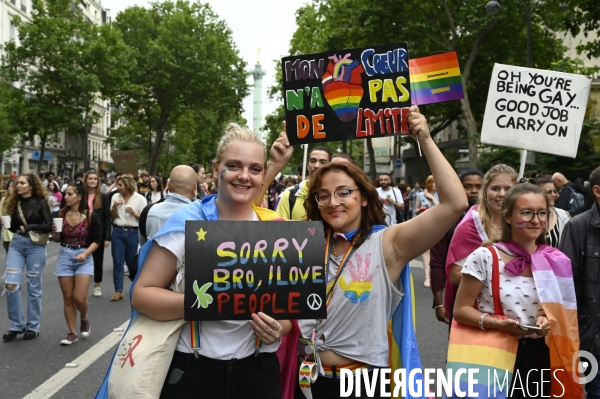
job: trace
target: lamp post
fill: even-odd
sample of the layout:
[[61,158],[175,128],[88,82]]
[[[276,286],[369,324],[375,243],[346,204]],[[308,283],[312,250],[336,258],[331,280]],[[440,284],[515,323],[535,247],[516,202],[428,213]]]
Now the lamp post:
[[[526,67],[531,68],[531,61],[532,23],[532,15],[536,6],[541,0],[534,0],[530,8],[524,0],[518,0],[524,9],[526,16],[527,40],[527,48],[526,52],[527,60]],[[491,0],[485,5],[486,12],[490,15],[496,15],[501,9],[500,5],[496,0]],[[524,173],[527,155],[527,150],[521,150],[520,166],[519,173],[519,179],[523,177]]]

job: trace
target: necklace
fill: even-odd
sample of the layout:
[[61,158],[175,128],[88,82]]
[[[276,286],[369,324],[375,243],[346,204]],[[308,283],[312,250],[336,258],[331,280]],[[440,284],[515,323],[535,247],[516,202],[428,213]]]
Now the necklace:
[[336,252],[335,245],[335,241],[333,241],[332,244],[333,252],[335,257],[337,258],[338,256]]

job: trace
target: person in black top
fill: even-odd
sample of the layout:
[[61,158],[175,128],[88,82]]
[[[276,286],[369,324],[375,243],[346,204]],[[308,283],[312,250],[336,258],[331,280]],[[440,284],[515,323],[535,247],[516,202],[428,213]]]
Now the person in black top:
[[[42,292],[42,275],[46,260],[46,251],[45,244],[33,243],[30,234],[45,234],[46,240],[51,230],[52,219],[45,188],[39,178],[34,174],[21,175],[17,180],[16,188],[6,201],[7,214],[11,216],[10,231],[16,233],[11,242],[7,256],[7,263],[5,283],[5,289],[8,294],[7,299],[8,316],[11,323],[10,330],[3,335],[3,341],[7,342],[15,339],[20,334],[24,334],[24,340],[35,339],[39,334],[42,304],[41,300]],[[24,316],[21,297],[21,285],[25,267],[27,267],[27,278],[28,298],[27,321]]]
[[94,171],[90,171],[85,175],[83,180],[86,188],[88,208],[93,210],[94,214],[98,217],[102,234],[102,244],[92,253],[94,264],[94,280],[95,284],[93,294],[96,298],[102,296],[100,285],[103,277],[103,268],[104,250],[109,246],[111,237],[111,230],[112,222],[110,216],[110,199],[108,194],[101,192],[101,187],[98,174]]
[[64,301],[64,313],[69,330],[66,338],[61,341],[61,345],[70,345],[79,340],[76,331],[77,310],[80,314],[80,331],[83,338],[89,337],[90,325],[88,317],[88,305],[87,294],[92,276],[94,272],[94,262],[90,255],[102,245],[102,233],[99,219],[95,213],[88,208],[88,200],[85,186],[80,180],[69,184],[65,193],[67,206],[59,211],[61,229],[57,231],[57,226],[53,224],[53,240],[59,242],[61,246],[54,275],[58,278]]

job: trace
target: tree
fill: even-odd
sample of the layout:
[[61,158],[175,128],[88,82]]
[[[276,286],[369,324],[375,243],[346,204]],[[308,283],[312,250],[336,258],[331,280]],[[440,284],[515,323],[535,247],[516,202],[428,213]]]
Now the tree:
[[156,172],[164,141],[178,126],[178,121],[183,117],[189,118],[184,132],[203,139],[189,141],[196,152],[197,161],[207,161],[214,150],[215,140],[221,133],[226,122],[237,117],[241,112],[243,99],[248,93],[246,64],[240,57],[231,37],[231,32],[224,22],[212,11],[209,5],[180,0],[151,3],[150,8],[130,7],[116,16],[115,27],[122,32],[124,40],[133,51],[136,67],[130,72],[130,84],[118,99],[123,111],[119,116],[123,126],[114,132],[114,137],[123,138],[133,131],[142,143],[147,143],[148,153],[148,170],[152,175]]
[[40,159],[43,159],[46,143],[57,139],[60,133],[80,134],[100,116],[92,108],[98,95],[102,98],[112,98],[126,80],[129,62],[126,50],[117,32],[106,26],[100,28],[86,21],[72,0],[55,0],[48,2],[32,0],[32,21],[24,22],[17,16],[13,17],[13,23],[18,30],[18,42],[11,41],[6,44],[0,76],[7,82],[16,82],[21,92],[10,94],[6,107],[14,130],[25,140],[33,140],[37,135],[41,142]]
[[[410,58],[417,58],[452,51],[457,51],[461,68],[465,100],[420,106],[432,126],[445,125],[457,119],[459,127],[469,139],[469,157],[472,164],[476,165],[479,135],[493,64],[497,62],[514,65],[525,65],[525,45],[526,31],[524,10],[516,6],[509,12],[501,12],[493,17],[487,14],[483,3],[478,0],[427,2],[416,0],[408,0],[401,2],[394,0],[382,0],[375,2],[364,0],[315,0],[297,11],[297,29],[289,46],[292,55],[405,41],[408,42]],[[534,67],[542,68],[549,67],[550,61],[562,58],[562,44],[548,31],[544,31],[534,20],[533,37]]]
[[549,0],[541,5],[545,8],[544,12],[548,9],[555,9],[559,6],[561,13],[552,13],[544,20],[548,25],[557,30],[566,30],[574,37],[582,33],[587,40],[577,45],[577,50],[579,54],[584,54],[590,59],[596,58],[600,57],[600,39],[597,34],[600,30],[600,4],[595,0]]

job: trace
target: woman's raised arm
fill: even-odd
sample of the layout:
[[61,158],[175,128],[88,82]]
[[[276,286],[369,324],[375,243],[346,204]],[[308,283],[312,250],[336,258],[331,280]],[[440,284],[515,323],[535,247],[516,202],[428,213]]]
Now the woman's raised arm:
[[426,118],[419,111],[418,106],[412,106],[408,117],[413,139],[417,140],[428,162],[434,178],[440,200],[439,205],[429,209],[410,221],[393,226],[385,230],[383,237],[384,245],[383,245],[386,262],[392,281],[396,281],[405,264],[432,247],[458,219],[462,212],[468,208],[468,203],[465,191],[455,171],[438,148],[431,137]]

